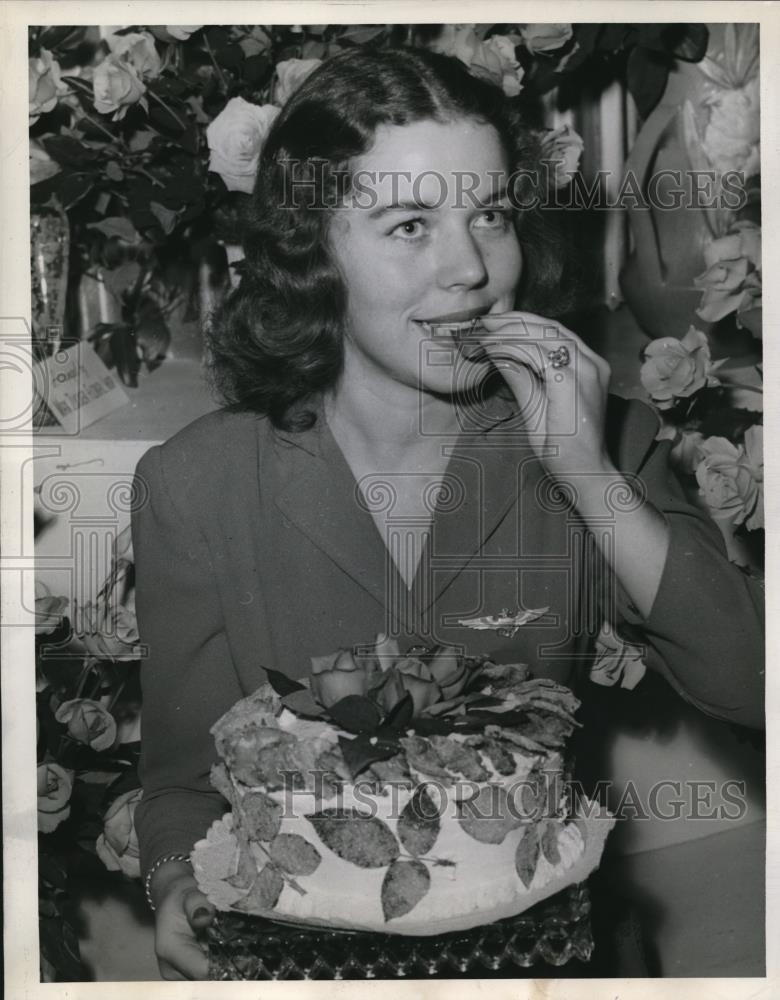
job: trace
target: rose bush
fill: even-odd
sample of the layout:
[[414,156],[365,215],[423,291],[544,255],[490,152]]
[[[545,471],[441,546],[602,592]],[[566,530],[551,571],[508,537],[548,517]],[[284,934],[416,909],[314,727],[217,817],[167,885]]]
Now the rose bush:
[[714,518],[727,520],[735,525],[745,524],[748,529],[762,528],[764,524],[763,509],[763,427],[754,425],[745,432],[744,446],[738,446],[723,437],[715,436],[706,439],[699,445],[702,459],[696,469],[696,477],[703,497]]
[[672,337],[659,338],[650,342],[643,351],[644,360],[640,372],[641,383],[657,407],[662,410],[671,408],[679,399],[689,397],[706,386],[716,386],[720,384],[714,373],[723,362],[712,362],[707,337],[703,332],[691,326],[682,340]]
[[98,855],[108,869],[112,871],[121,871],[130,878],[140,878],[139,846],[134,821],[135,810],[142,797],[142,789],[137,788],[118,796],[107,811],[104,818],[103,831],[97,839],[95,846]]
[[70,801],[73,785],[72,774],[56,762],[44,762],[37,767],[37,800],[38,830],[43,833],[52,833],[70,814]]
[[131,64],[111,53],[95,68],[93,80],[94,107],[102,114],[113,113],[113,120],[120,120],[125,117],[129,107],[141,101],[146,91],[146,87]]
[[280,109],[272,105],[258,106],[238,97],[230,100],[223,110],[207,128],[207,139],[210,151],[209,170],[221,176],[228,190],[251,193],[253,187],[261,150],[268,132]]
[[56,720],[66,725],[69,735],[79,743],[83,744],[98,752],[112,748],[116,742],[117,726],[113,715],[100,703],[91,699],[77,698],[63,702],[55,713]]

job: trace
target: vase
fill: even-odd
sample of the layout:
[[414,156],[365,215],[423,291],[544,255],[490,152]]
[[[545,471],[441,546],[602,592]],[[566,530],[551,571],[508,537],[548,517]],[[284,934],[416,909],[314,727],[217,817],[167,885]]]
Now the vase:
[[62,339],[66,300],[70,244],[70,231],[67,216],[59,204],[53,199],[45,205],[32,209],[30,216],[31,304],[32,338],[34,355],[39,361],[49,356],[58,348]]

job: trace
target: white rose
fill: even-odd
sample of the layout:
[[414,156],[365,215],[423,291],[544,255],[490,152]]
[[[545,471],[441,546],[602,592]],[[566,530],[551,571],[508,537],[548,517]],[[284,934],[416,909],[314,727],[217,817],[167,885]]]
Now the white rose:
[[133,878],[140,878],[139,846],[134,821],[135,809],[142,796],[141,788],[119,795],[109,808],[104,818],[103,832],[96,840],[96,852],[107,868],[112,871],[120,870],[126,875]]
[[273,122],[281,109],[273,105],[258,106],[238,97],[231,99],[223,110],[207,128],[207,138],[210,151],[209,171],[220,174],[228,189],[251,193],[262,147]]
[[495,35],[486,41],[481,40],[472,25],[446,25],[440,36],[429,47],[434,51],[457,58],[467,66],[474,74],[500,86],[508,96],[515,96],[521,92],[522,68],[515,58],[515,46],[519,40],[518,36]]
[[112,53],[95,68],[93,83],[94,104],[97,111],[104,114],[114,112],[114,119],[118,120],[124,117],[129,107],[141,100],[146,88],[132,65],[119,58]]
[[59,64],[46,49],[41,49],[40,57],[28,59],[29,109],[29,125],[34,124],[42,114],[53,110],[57,103],[59,94],[68,88],[61,81]]
[[173,38],[180,41],[187,41],[191,35],[200,29],[204,25],[174,25],[176,26],[167,25],[166,30]]
[[318,59],[291,59],[279,62],[276,67],[277,81],[274,97],[275,103],[282,107],[293,93],[314,70],[321,64],[322,60]]
[[50,833],[70,815],[70,800],[73,787],[73,772],[65,770],[60,764],[48,762],[37,766],[37,802],[38,828],[41,833]]
[[523,43],[531,54],[546,53],[559,49],[572,38],[573,32],[571,24],[525,24],[520,27],[520,33]]
[[759,80],[756,76],[740,88],[731,89],[715,88],[703,103],[709,110],[709,120],[705,127],[702,142],[704,149],[713,164],[719,172],[742,171],[747,179],[760,171],[760,103]]
[[111,51],[114,55],[133,66],[140,77],[152,80],[160,74],[162,64],[156,48],[153,37],[148,31],[123,35],[111,35],[106,40]]

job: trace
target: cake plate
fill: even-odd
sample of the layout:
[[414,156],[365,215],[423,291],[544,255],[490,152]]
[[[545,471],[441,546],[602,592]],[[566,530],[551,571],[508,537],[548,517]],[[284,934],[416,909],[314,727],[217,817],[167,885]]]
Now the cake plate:
[[237,913],[219,912],[207,932],[210,963],[209,978],[215,980],[334,980],[503,977],[512,978],[528,975],[527,969],[542,964],[558,968],[573,960],[588,962],[593,952],[590,896],[585,882],[569,887],[518,915],[469,930],[422,937],[296,926]]

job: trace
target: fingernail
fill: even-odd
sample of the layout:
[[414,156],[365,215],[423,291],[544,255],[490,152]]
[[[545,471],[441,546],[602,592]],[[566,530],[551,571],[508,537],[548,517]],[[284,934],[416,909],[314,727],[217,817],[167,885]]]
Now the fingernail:
[[196,909],[193,914],[193,919],[200,920],[210,917],[210,911],[205,907],[201,906]]

